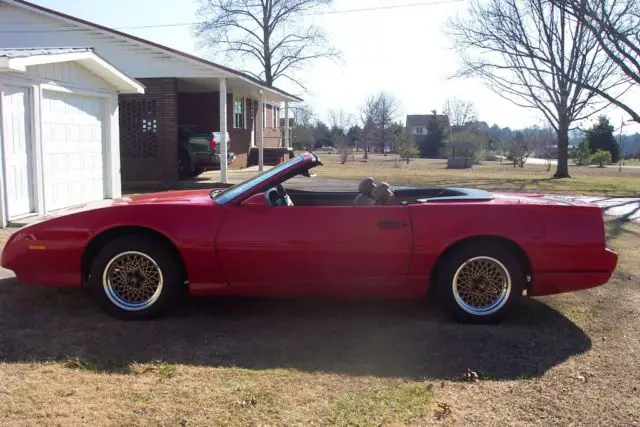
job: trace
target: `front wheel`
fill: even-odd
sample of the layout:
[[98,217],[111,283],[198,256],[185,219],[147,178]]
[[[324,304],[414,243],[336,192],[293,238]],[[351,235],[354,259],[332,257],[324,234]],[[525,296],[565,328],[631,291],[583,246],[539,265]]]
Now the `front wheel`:
[[164,244],[141,236],[127,236],[115,240],[107,244],[99,253],[92,263],[90,275],[91,290],[105,310],[114,317],[133,320],[154,318],[167,313],[176,305],[181,294],[181,277],[175,257]]
[[438,288],[442,297],[449,307],[453,314],[459,321],[467,323],[496,323],[502,321],[517,303],[522,295],[526,280],[522,266],[516,256],[506,247],[499,244],[478,242],[461,247],[449,255],[442,265],[438,274]]

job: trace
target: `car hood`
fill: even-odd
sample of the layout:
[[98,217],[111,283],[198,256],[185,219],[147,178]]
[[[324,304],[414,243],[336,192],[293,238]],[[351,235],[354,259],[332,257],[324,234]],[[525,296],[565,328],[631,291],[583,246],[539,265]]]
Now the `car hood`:
[[204,189],[200,190],[192,190],[170,191],[129,195],[114,199],[109,199],[77,205],[69,208],[56,210],[34,222],[40,222],[46,220],[93,210],[101,209],[118,206],[159,204],[212,204],[212,199],[210,196],[211,189]]
[[210,203],[212,199],[210,198],[211,189],[200,189],[198,190],[191,190],[171,191],[159,192],[144,194],[138,194],[130,195],[113,200],[112,204],[116,205],[149,204],[186,203],[193,204]]

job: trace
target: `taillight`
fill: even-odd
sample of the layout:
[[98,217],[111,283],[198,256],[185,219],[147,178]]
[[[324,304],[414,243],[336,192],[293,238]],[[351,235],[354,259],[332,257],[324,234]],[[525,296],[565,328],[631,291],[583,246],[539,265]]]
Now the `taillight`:
[[210,141],[210,146],[211,150],[215,150],[217,146],[217,142],[214,137]]

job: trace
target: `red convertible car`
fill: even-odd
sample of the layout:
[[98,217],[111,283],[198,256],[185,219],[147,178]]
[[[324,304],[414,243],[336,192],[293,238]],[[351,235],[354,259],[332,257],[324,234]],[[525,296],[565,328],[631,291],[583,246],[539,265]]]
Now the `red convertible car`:
[[281,184],[298,175],[310,177],[309,170],[322,164],[315,153],[304,153],[242,183],[225,189],[178,191],[132,196],[74,208],[48,217],[13,234],[2,252],[1,266],[14,271],[20,282],[90,289],[109,314],[128,319],[150,318],[170,311],[184,295],[284,296],[305,295],[418,298],[430,295],[440,299],[461,322],[492,323],[500,320],[517,305],[521,295],[538,296],[579,290],[607,283],[617,264],[617,255],[606,247],[602,209],[595,205],[551,199],[541,195],[501,194],[466,188],[390,188],[384,198],[361,203],[371,195],[354,192],[315,192],[286,189]]

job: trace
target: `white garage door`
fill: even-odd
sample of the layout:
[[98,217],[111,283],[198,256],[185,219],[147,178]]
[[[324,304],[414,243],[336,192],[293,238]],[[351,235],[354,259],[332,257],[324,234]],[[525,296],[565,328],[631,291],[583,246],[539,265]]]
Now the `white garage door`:
[[100,98],[44,90],[42,102],[42,136],[45,204],[47,211],[103,199],[104,195],[103,150],[103,116],[104,100]]
[[8,217],[12,218],[33,212],[34,205],[33,200],[31,143],[29,116],[29,89],[18,87],[5,86],[3,89],[2,118],[1,122],[3,129],[4,153],[5,157],[4,162]]

